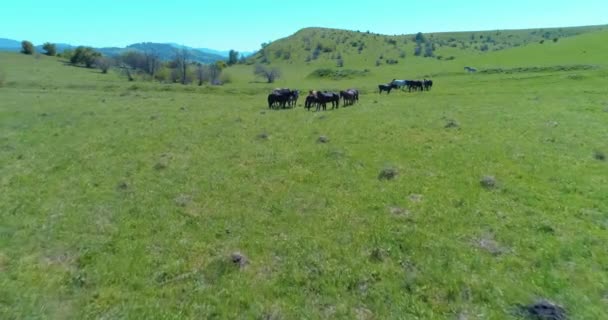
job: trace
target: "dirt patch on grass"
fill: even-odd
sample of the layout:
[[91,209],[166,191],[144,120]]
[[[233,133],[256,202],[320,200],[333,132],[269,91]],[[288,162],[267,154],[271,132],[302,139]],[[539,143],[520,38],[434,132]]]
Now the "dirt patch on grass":
[[507,247],[503,246],[495,240],[493,234],[486,234],[478,238],[473,241],[473,244],[480,249],[489,253],[495,256],[501,255],[509,251]]
[[398,171],[396,168],[392,167],[387,167],[383,169],[382,169],[379,174],[378,177],[379,180],[391,180],[395,179],[398,175]]
[[419,194],[410,194],[408,198],[411,202],[418,203],[422,202],[423,198],[423,195]]
[[317,140],[318,143],[328,143],[330,141],[329,138],[323,135],[321,135]]
[[185,207],[189,205],[192,201],[192,197],[190,195],[184,194],[179,194],[174,200],[175,204],[180,207]]

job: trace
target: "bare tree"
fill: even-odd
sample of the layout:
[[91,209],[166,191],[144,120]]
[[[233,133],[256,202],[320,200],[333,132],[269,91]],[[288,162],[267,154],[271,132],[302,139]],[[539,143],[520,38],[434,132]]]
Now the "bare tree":
[[96,57],[94,65],[100,69],[102,73],[106,74],[110,68],[112,64],[112,60],[110,58],[101,56],[102,57]]
[[222,72],[222,68],[216,62],[215,64],[211,64],[208,69],[209,71],[209,79],[212,85],[220,85],[222,84],[220,78]]
[[182,49],[176,51],[175,59],[175,63],[179,72],[182,84],[186,84],[187,82],[187,73],[188,63],[189,53],[187,49],[186,48],[182,48]]
[[279,78],[281,73],[279,69],[275,67],[273,68],[268,67],[260,64],[256,64],[254,68],[254,75],[265,78],[266,79],[268,83],[272,83],[277,79]]
[[152,76],[153,78],[156,74],[156,73],[160,66],[160,58],[159,54],[155,50],[151,48],[147,48],[144,52],[144,56],[146,61],[146,72]]
[[198,62],[196,73],[198,81],[198,85],[201,86],[204,82],[207,76],[207,72],[206,68],[203,64],[199,63]]

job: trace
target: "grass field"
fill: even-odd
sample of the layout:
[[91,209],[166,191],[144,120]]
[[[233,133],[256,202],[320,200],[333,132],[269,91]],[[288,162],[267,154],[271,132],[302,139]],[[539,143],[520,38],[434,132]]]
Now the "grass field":
[[[551,44],[538,44],[444,61],[413,57],[407,65],[377,67],[366,77],[337,81],[308,77],[317,66],[281,64],[285,76],[273,85],[257,82],[247,65],[228,69],[234,82],[221,87],[166,85],[147,82],[129,83],[118,74],[66,66],[59,59],[0,53],[0,69],[5,77],[0,92],[0,319],[203,319],[207,318],[276,319],[520,319],[522,306],[546,298],[564,307],[570,319],[608,319],[608,180],[607,167],[608,139],[607,31],[567,38]],[[303,110],[268,111],[264,98],[273,86],[308,89],[359,87],[364,93],[356,106],[318,113]],[[435,85],[431,92],[375,94],[376,85],[406,73],[415,77],[432,74]],[[462,74],[463,65],[521,70],[515,72]],[[398,173],[393,179],[380,179],[383,169]],[[559,68],[586,64],[593,68]],[[236,264],[232,256],[238,252],[243,256]],[[318,142],[320,135],[330,139],[326,144]],[[494,186],[481,185],[485,176]]]

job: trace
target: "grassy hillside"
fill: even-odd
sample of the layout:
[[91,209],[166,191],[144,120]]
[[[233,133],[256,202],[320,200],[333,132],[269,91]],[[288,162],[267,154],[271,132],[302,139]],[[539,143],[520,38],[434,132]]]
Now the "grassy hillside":
[[[352,319],[524,319],[522,307],[544,298],[564,307],[570,319],[603,319],[608,317],[608,195],[606,127],[608,104],[607,67],[602,58],[607,32],[602,31],[551,42],[480,54],[464,51],[453,60],[408,57],[396,65],[368,66],[363,56],[376,60],[377,48],[370,45],[361,55],[344,52],[345,68],[371,69],[366,76],[338,80],[308,76],[319,67],[330,66],[331,58],[304,64],[298,60],[274,62],[285,74],[276,84],[262,83],[252,75],[252,66],[241,65],[227,69],[233,81],[221,87],[167,85],[149,82],[128,83],[120,74],[67,66],[55,58],[0,53],[0,161],[0,319],[76,319],[123,318],[168,319],[203,318],[282,319],[305,318]],[[306,89],[358,87],[364,90],[359,105],[315,114],[304,109],[268,111],[265,101],[269,89],[278,86]],[[432,74],[436,84],[431,92],[376,94],[373,87],[398,76],[416,78]],[[463,64],[512,72],[464,74]],[[558,66],[593,65],[593,69],[560,69]],[[393,179],[381,179],[383,170],[397,173]],[[302,52],[294,51],[294,58],[306,58]],[[318,142],[320,135],[329,138],[327,143]]]

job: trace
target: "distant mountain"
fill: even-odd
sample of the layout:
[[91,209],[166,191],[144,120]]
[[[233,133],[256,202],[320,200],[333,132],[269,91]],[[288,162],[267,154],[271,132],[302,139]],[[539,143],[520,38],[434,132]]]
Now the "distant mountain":
[[19,41],[14,40],[10,39],[0,38],[0,50],[3,51],[19,51],[21,48],[21,42]]
[[[196,49],[181,45],[170,43],[159,43],[143,42],[145,43],[140,43],[128,45],[123,51],[133,50],[144,51],[150,51],[154,52],[159,56],[161,60],[170,60],[174,58],[177,50],[186,49],[188,52],[190,60],[201,63],[211,63],[226,59],[226,57],[216,54],[207,53]],[[104,53],[103,47],[100,51]]]
[[[145,51],[154,51],[160,58],[160,59],[165,61],[173,59],[177,50],[184,48],[188,50],[189,58],[192,61],[207,64],[222,60],[226,60],[228,53],[225,55],[207,52],[189,47],[172,43],[159,43],[144,42],[140,43],[132,44],[124,48],[116,47],[93,48],[96,50],[107,56],[116,56],[121,54],[130,50]],[[10,39],[0,38],[0,51],[10,51],[17,52],[21,50],[21,41],[14,40]],[[55,43],[57,52],[60,53],[68,49],[75,49],[77,46],[61,43]],[[42,45],[35,46],[37,52],[43,52]],[[220,51],[208,49],[211,51],[216,52],[220,52]]]
[[[212,49],[206,48],[197,48],[195,49],[206,53],[214,54],[222,56],[226,58],[229,56],[229,51],[220,51]],[[256,52],[250,51],[240,51],[236,50],[239,52],[239,55],[243,55],[246,57],[253,55]]]

